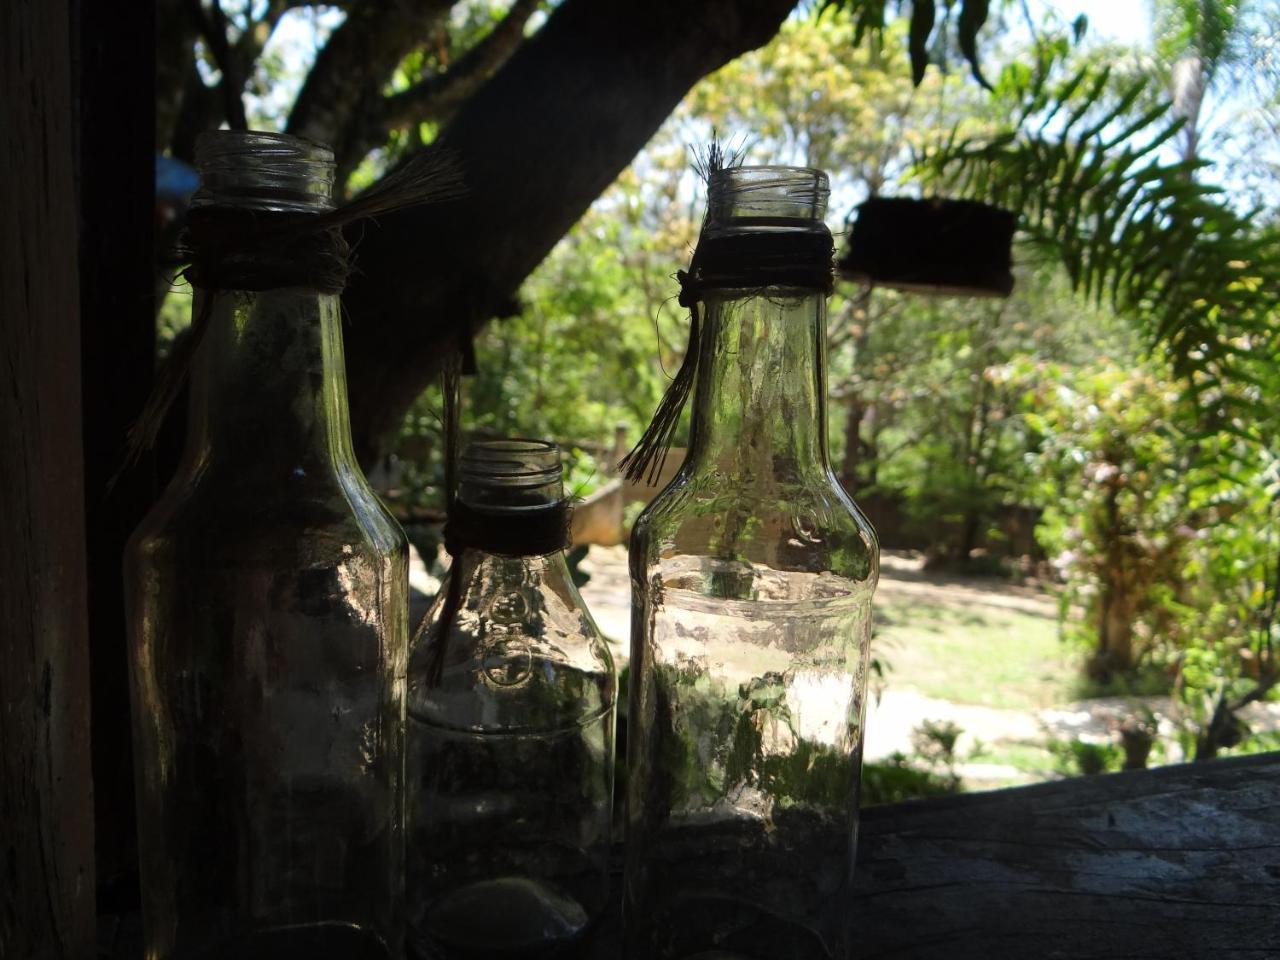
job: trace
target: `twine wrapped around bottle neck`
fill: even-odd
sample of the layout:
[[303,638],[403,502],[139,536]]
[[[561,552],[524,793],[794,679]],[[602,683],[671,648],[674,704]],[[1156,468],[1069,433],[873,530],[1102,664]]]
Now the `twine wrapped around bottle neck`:
[[500,556],[517,558],[545,556],[565,549],[569,542],[571,507],[567,500],[556,501],[545,508],[517,513],[507,510],[488,511],[472,506],[456,497],[449,509],[444,534],[445,548],[456,562],[466,548]]
[[[315,212],[283,212],[215,204],[192,208],[180,247],[189,265],[181,275],[205,294],[226,290],[258,291],[290,287],[307,287],[322,293],[341,293],[351,272],[350,249],[342,233],[345,225],[418,205],[458,198],[465,192],[456,158],[444,151],[430,150],[418,155],[353,200],[334,209]],[[212,316],[212,297],[206,296],[186,336],[178,340],[163,365],[148,400],[128,435],[124,470],[152,446],[183,383]]]
[[238,290],[257,291],[290,287],[306,287],[324,293],[341,293],[351,272],[350,249],[340,227],[317,228],[313,221],[317,214],[263,212],[235,207],[207,206],[190,209],[181,248],[190,264],[182,274],[193,286],[205,290]]
[[628,481],[636,483],[643,479],[652,487],[660,475],[680,417],[696,377],[703,303],[709,290],[761,291],[767,288],[786,288],[819,291],[830,295],[834,286],[834,244],[831,234],[821,223],[809,224],[805,230],[778,230],[798,223],[794,218],[762,217],[741,217],[733,219],[734,231],[702,235],[687,271],[678,271],[676,277],[680,285],[678,302],[690,311],[689,339],[682,364],[639,442],[618,464]]

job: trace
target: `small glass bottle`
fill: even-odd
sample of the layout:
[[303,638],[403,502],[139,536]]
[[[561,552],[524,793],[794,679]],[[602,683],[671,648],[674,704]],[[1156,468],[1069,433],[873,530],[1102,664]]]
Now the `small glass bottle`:
[[[452,544],[454,567],[411,647],[409,678],[408,841],[408,898],[410,953],[418,957],[457,960],[562,956],[580,945],[607,903],[616,685],[612,656],[571,579],[563,551],[566,530],[559,451],[553,443],[503,440],[472,443],[459,461],[458,501],[472,519],[472,536]],[[453,614],[448,611],[451,585],[457,601]]]
[[[407,662],[407,539],[364,479],[355,459],[349,430],[338,295],[304,286],[272,286],[258,264],[247,265],[256,289],[195,290],[194,313],[209,309],[207,329],[192,362],[187,442],[177,475],[128,544],[125,561],[146,958],[152,960],[297,957],[372,960],[399,956],[403,945],[403,758],[405,673]],[[331,209],[332,153],[317,144],[283,135],[226,131],[202,136],[197,149],[202,185],[192,209],[227,208],[269,225],[277,214],[302,215]]]
[[[833,475],[827,455],[825,409],[825,291],[743,283],[740,288],[704,288],[689,448],[680,471],[637,520],[629,547],[633,597],[624,922],[629,957],[640,960],[706,957],[764,960],[824,960],[848,957],[847,917],[855,849],[861,740],[873,590],[879,573],[875,533]],[[826,175],[814,169],[740,166],[712,173],[702,243],[747,232],[773,236],[825,233]]]

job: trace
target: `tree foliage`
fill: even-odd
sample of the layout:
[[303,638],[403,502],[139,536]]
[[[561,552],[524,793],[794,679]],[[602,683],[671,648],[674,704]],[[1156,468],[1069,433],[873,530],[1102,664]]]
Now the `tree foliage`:
[[[471,427],[602,443],[618,417],[640,426],[680,358],[682,317],[664,306],[694,238],[696,202],[681,143],[750,129],[756,159],[821,165],[832,170],[838,218],[865,194],[946,190],[1003,204],[1020,215],[1019,291],[1009,303],[926,302],[878,291],[843,289],[831,303],[832,445],[850,484],[907,498],[921,527],[959,526],[951,552],[966,554],[996,513],[1011,504],[1046,508],[1044,542],[1063,552],[1069,610],[1084,609],[1091,644],[1103,637],[1103,591],[1132,604],[1133,654],[1173,669],[1207,752],[1227,742],[1240,704],[1266,694],[1274,628],[1274,546],[1262,535],[1275,497],[1265,453],[1279,431],[1268,400],[1280,385],[1278,230],[1265,210],[1243,209],[1213,185],[1210,154],[1189,162],[1173,149],[1188,124],[1165,99],[1168,83],[1143,57],[1079,50],[1063,31],[1007,56],[982,45],[987,3],[865,0],[794,4],[618,5],[626,39],[589,0],[455,4],[447,0],[362,1],[343,6],[293,98],[275,104],[279,124],[334,143],[347,185],[360,190],[403,159],[444,140],[460,146],[472,175],[472,196],[458,207],[389,218],[359,240],[361,275],[347,298],[354,425],[366,455],[409,406],[401,452],[429,468],[437,399],[421,389],[457,338],[475,333],[480,372],[467,387]],[[161,143],[187,157],[195,130],[241,119],[236,101],[273,83],[270,37],[293,3],[206,3],[199,18],[173,0],[162,64]],[[632,167],[625,164],[696,80],[713,69]],[[961,61],[995,79],[993,96],[944,68]],[[1190,390],[1176,391],[1167,364]]]
[[1018,212],[1020,226],[1033,245],[1061,259],[1075,288],[1138,322],[1218,422],[1235,429],[1271,437],[1278,425],[1265,395],[1277,374],[1280,334],[1274,291],[1280,286],[1280,234],[1274,226],[1261,228],[1263,210],[1236,211],[1220,189],[1196,177],[1206,164],[1167,159],[1161,149],[1180,129],[1166,102],[1133,112],[1149,89],[1143,77],[1114,87],[1109,67],[1089,64],[1067,71],[1064,40],[1041,43],[1034,66],[1009,65],[997,85],[1012,118],[1005,130],[989,138],[953,138],[923,156],[922,165],[942,183],[966,196],[987,200]]
[[[975,80],[983,87],[989,87],[981,69],[977,36],[989,17],[990,0],[961,0],[957,3],[946,0],[940,4],[934,0],[898,0],[893,7],[900,14],[909,11],[908,49],[913,82],[918,85],[923,81],[928,64],[934,60],[945,60],[945,51],[951,42],[956,45],[970,69]],[[838,9],[847,12],[852,20],[854,45],[859,45],[867,38],[877,41],[882,39],[887,24],[894,20],[886,0],[825,0],[820,9]]]
[[1063,609],[1082,613],[1069,629],[1090,650],[1089,671],[1096,678],[1110,681],[1130,675],[1142,664],[1167,672],[1184,710],[1186,737],[1183,754],[1206,757],[1243,742],[1245,732],[1237,713],[1250,702],[1264,698],[1280,679],[1280,625],[1277,621],[1277,505],[1280,494],[1280,462],[1270,450],[1256,448],[1232,433],[1205,434],[1180,390],[1151,363],[1135,369],[1108,364],[1072,371],[1058,366],[1018,372],[1039,385],[1026,396],[1024,419],[1039,439],[1034,469],[1045,514],[1039,531],[1064,580]]

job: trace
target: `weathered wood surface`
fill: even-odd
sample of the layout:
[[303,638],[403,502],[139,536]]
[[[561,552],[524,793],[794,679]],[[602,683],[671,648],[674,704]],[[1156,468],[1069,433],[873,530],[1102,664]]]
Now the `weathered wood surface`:
[[[870,808],[863,813],[856,894],[850,910],[855,960],[1267,960],[1280,957],[1280,753],[1261,755]],[[616,916],[610,915],[592,944],[590,960],[618,960]],[[132,933],[116,946],[118,960],[136,960],[137,921],[135,916],[124,925]]]
[[1001,960],[1005,958],[1067,958],[1071,960],[1280,958],[1280,754],[1269,754],[1126,773],[869,809],[864,813],[854,916],[859,960]]
[[93,954],[94,894],[92,804],[89,747],[89,701],[80,402],[80,370],[75,188],[72,165],[73,108],[67,4],[45,0],[5,0],[0,5],[0,293],[0,388],[0,643],[0,958],[87,958]]
[[[1252,960],[1280,958],[1280,752],[1200,764],[1139,771],[872,808],[863,812],[855,899],[851,907],[855,960]],[[594,960],[612,960],[616,953],[611,930],[603,930],[592,954]]]

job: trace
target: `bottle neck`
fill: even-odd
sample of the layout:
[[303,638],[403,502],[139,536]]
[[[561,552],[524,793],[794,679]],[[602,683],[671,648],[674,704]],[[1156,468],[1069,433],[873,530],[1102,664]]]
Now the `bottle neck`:
[[696,474],[715,471],[745,487],[823,478],[829,472],[825,418],[825,296],[819,292],[771,290],[740,295],[735,290],[709,296],[703,306],[687,468]]
[[188,465],[228,465],[241,475],[302,475],[355,465],[349,425],[338,296],[297,287],[256,291],[197,291],[193,308],[195,316],[207,306],[213,312],[192,366],[188,451]]

